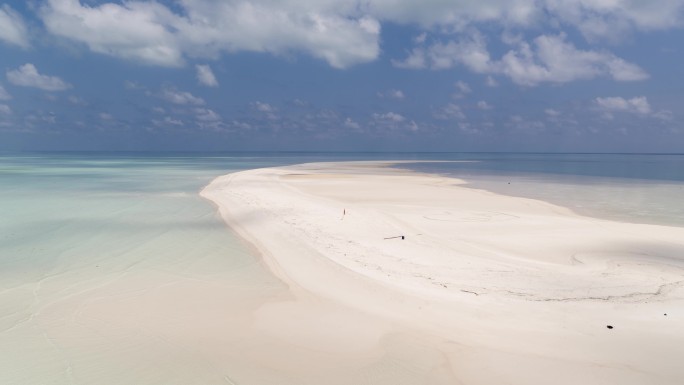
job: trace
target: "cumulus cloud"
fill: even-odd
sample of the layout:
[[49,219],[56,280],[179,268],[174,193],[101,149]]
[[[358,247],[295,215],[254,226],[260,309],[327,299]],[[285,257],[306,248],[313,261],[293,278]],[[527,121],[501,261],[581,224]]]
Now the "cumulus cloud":
[[19,46],[25,48],[29,47],[28,35],[26,26],[21,15],[14,10],[7,4],[3,4],[0,8],[0,40],[10,44]]
[[82,98],[75,96],[74,97],[73,95],[68,97],[68,101],[75,105],[80,106],[86,106],[88,103]]
[[42,89],[48,91],[62,91],[71,88],[71,85],[65,82],[61,79],[57,77],[44,75],[40,74],[35,66],[31,63],[27,63],[14,70],[7,71],[6,75],[9,82],[18,86],[32,87]]
[[107,3],[96,6],[83,5],[77,0],[48,0],[40,9],[39,13],[48,31],[55,35],[85,44],[94,52],[162,66],[178,66],[182,64],[182,54],[176,38],[169,25],[178,21],[179,17],[162,5],[155,2],[130,1],[123,4]]
[[546,127],[546,123],[536,120],[529,120],[519,115],[513,115],[509,117],[508,122],[505,122],[504,125],[509,128],[520,133],[531,134],[535,134],[544,131]]
[[4,115],[8,115],[12,114],[12,110],[11,109],[8,105],[4,104],[0,104],[0,114]]
[[218,87],[219,84],[214,74],[209,65],[196,65],[197,77],[200,84],[210,87]]
[[682,15],[684,8],[684,2],[677,0],[659,2],[656,8],[649,2],[623,0],[605,1],[589,1],[545,0],[544,5],[545,10],[565,24],[576,27],[588,40],[601,39],[620,40],[624,35],[632,30],[650,31],[682,26]]
[[394,61],[394,65],[400,68],[421,69],[419,68],[448,69],[462,64],[473,72],[487,74],[502,74],[507,76],[515,83],[527,86],[534,86],[544,82],[559,83],[590,79],[602,76],[609,76],[618,81],[635,81],[647,79],[649,75],[637,65],[627,62],[611,53],[603,51],[582,50],[567,41],[565,34],[553,35],[542,35],[534,39],[533,44],[522,41],[514,49],[510,50],[498,60],[492,59],[487,49],[485,37],[476,32],[458,41],[451,41],[447,43],[436,43],[426,48],[416,47],[404,61]]
[[199,108],[195,109],[195,111],[196,116],[197,120],[207,122],[216,122],[221,121],[221,116],[212,110],[211,109],[203,108]]
[[370,120],[368,122],[368,126],[373,129],[378,133],[396,133],[415,132],[419,130],[420,128],[416,122],[398,113],[390,111],[385,113],[373,113]]
[[485,101],[482,100],[477,102],[477,108],[481,109],[482,110],[489,110],[493,109],[493,107]]
[[498,86],[498,82],[491,76],[487,76],[485,80],[485,85],[489,87],[496,87]]
[[182,66],[186,57],[198,57],[213,58],[224,52],[250,51],[271,53],[279,55],[291,52],[304,52],[326,61],[333,67],[342,68],[376,59],[379,53],[380,23],[369,15],[358,15],[354,8],[326,1],[321,4],[311,3],[308,7],[293,1],[280,2],[235,0],[231,1],[185,0],[177,2],[182,11],[177,13],[155,1],[130,1],[89,6],[75,0],[48,0],[40,9],[40,15],[48,31],[55,35],[85,44],[91,51],[154,65]]
[[383,92],[378,92],[377,96],[381,98],[385,98],[401,100],[405,98],[405,94],[400,90],[394,89]]
[[182,120],[173,118],[173,117],[166,116],[163,120],[153,119],[152,118],[152,122],[155,126],[162,127],[172,127],[170,126],[181,127],[185,125],[185,124]]
[[[333,67],[342,68],[375,60],[379,55],[380,28],[382,22],[418,25],[430,32],[460,33],[484,25],[494,25],[516,31],[547,26],[560,29],[573,28],[585,36],[587,40],[620,38],[632,31],[661,30],[683,26],[684,2],[680,0],[661,1],[655,7],[651,2],[627,0],[508,0],[462,1],[429,0],[415,1],[393,0],[355,1],[331,0],[224,0],[178,0],[168,7],[164,1],[136,0],[99,2],[72,0],[45,0],[38,13],[49,33],[83,44],[94,52],[155,65],[182,66],[187,58],[215,58],[221,54],[241,51],[262,52],[285,56],[293,52],[304,53],[326,61]],[[437,65],[418,52],[400,63],[410,68],[422,68]],[[17,44],[26,44],[17,37],[26,33],[6,33],[8,22],[0,22],[0,36]],[[416,44],[424,45],[427,40],[427,33],[422,33],[413,39]],[[3,15],[13,15],[7,20],[17,20],[16,14],[7,6],[2,6]],[[476,65],[478,52],[474,50],[471,65]],[[505,34],[507,41],[514,37],[523,35]]]
[[457,91],[456,93],[452,94],[452,97],[456,99],[461,99],[466,97],[466,95],[472,92],[472,90],[468,84],[464,82],[459,80],[454,85]]
[[184,122],[183,121],[179,119],[175,119],[167,116],[168,117],[165,117],[163,122],[168,125],[177,126],[184,126]]
[[642,96],[640,97],[635,97],[630,99],[626,99],[621,97],[599,97],[595,99],[596,105],[603,110],[609,112],[614,112],[618,111],[623,112],[628,112],[643,115],[647,115],[651,113],[651,107],[646,97]]
[[464,65],[475,72],[484,73],[491,71],[492,65],[490,55],[487,50],[485,37],[476,31],[458,41],[450,41],[446,43],[438,42],[426,47],[421,46],[414,48],[407,58],[401,61],[393,59],[392,63],[398,68],[415,69],[431,68],[436,70],[452,68],[460,64]]
[[160,92],[160,97],[165,100],[172,103],[182,105],[202,105],[206,102],[201,98],[195,96],[188,92],[180,91],[174,88],[165,88]]
[[468,84],[460,80],[455,83],[455,86],[461,93],[466,94],[472,92],[472,90]]
[[[680,0],[671,0],[659,2],[657,8],[652,2],[624,0],[593,1],[589,0],[509,0],[463,1],[426,0],[420,1],[388,0],[375,0],[366,4],[361,9],[383,20],[401,23],[417,23],[427,28],[446,27],[455,31],[462,31],[475,24],[495,23],[502,26],[512,28],[532,28],[544,23],[559,23],[576,28],[586,36],[595,38],[610,37],[617,28],[621,32],[632,30],[650,31],[682,26],[684,3]],[[322,1],[327,4],[335,1]]]
[[0,100],[9,100],[12,98],[10,94],[6,91],[2,85],[0,85]]
[[450,120],[454,119],[459,120],[465,120],[466,116],[458,105],[454,103],[449,103],[438,111],[433,114],[436,119],[445,120]]
[[253,106],[259,111],[269,113],[275,112],[275,108],[269,104],[258,101],[257,101],[253,103]]
[[146,88],[145,87],[136,82],[128,80],[127,79],[124,83],[124,87],[128,90],[143,90]]
[[343,124],[344,124],[345,127],[356,131],[360,130],[360,124],[348,117],[347,117]]
[[544,110],[545,114],[550,117],[553,118],[557,117],[561,115],[561,112],[550,108],[548,108]]
[[406,118],[400,114],[393,112],[383,113],[385,114],[378,113],[374,113],[372,116],[374,120],[379,121],[384,121],[398,123],[403,122],[407,119]]

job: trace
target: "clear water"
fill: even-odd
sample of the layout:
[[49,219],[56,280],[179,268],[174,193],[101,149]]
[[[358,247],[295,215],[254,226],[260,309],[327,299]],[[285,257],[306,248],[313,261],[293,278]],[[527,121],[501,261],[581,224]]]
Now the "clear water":
[[483,189],[507,195],[538,199],[568,207],[581,214],[620,221],[677,226],[684,226],[684,155],[620,154],[470,154],[450,157],[451,160],[466,160],[467,162],[421,163],[407,165],[412,170],[448,175],[466,180],[469,187]]
[[[288,367],[270,357],[283,357],[297,363],[328,359],[254,328],[254,319],[273,303],[296,307],[304,305],[292,301],[286,285],[272,275],[240,239],[228,230],[213,205],[197,193],[216,176],[244,169],[326,160],[381,159],[384,155],[258,154],[142,154],[27,154],[0,156],[0,358],[0,384],[214,384],[239,383],[278,384],[321,384],[321,378],[306,378],[306,372],[290,373]],[[398,366],[396,361],[379,360],[356,371],[338,373],[337,380],[325,383],[358,383],[356,376],[382,376],[390,383],[419,382],[429,375],[408,359]]]
[[[472,162],[410,164],[414,170],[448,174],[468,180],[471,186],[508,194],[543,199],[597,215],[631,221],[684,225],[684,156],[618,155],[407,154],[130,154],[80,154],[29,154],[0,156],[0,358],[0,383],[12,384],[133,383],[162,384],[203,383],[237,383],[235,377],[262,384],[313,384],[322,382],[272,371],[242,352],[262,349],[307,360],[320,358],[320,354],[296,356],[291,346],[258,333],[244,340],[251,313],[268,302],[279,301],[288,288],[272,276],[224,224],[213,206],[197,193],[216,176],[243,169],[328,160],[467,160]],[[338,373],[339,383],[360,383],[359,378],[382,377],[386,383],[420,383],[430,376],[423,368],[413,368],[411,360],[382,360],[355,373]],[[221,351],[204,351],[202,346],[214,346],[201,339],[202,333],[183,333],[182,319],[190,312],[200,319],[221,319],[225,324],[190,325],[186,328],[215,328],[226,340]],[[403,356],[416,348],[399,343],[386,357]],[[195,291],[174,298],[174,290],[187,291]]]

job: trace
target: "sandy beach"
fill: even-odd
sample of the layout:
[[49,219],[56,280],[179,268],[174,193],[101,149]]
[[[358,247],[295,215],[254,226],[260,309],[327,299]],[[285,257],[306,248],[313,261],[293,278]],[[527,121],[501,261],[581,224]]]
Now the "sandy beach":
[[[396,344],[411,346],[399,360],[412,363],[431,375],[430,384],[681,384],[684,380],[684,310],[684,228],[616,222],[578,215],[567,209],[541,201],[505,196],[466,187],[462,180],[389,168],[390,162],[346,162],[311,164],[244,171],[216,178],[201,194],[217,204],[225,221],[260,254],[271,271],[288,285],[293,299],[287,307],[277,303],[259,309],[254,318],[256,328],[301,349],[320,352],[323,358],[304,364],[274,358],[274,363],[298,372],[340,371],[384,359]],[[384,383],[380,377],[366,383]]]

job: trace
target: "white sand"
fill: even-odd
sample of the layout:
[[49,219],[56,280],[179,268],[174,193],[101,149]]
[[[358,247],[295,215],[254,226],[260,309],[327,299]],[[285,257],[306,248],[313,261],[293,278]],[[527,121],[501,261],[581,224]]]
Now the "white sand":
[[[388,359],[386,352],[405,352],[408,356],[392,358],[433,374],[430,384],[684,384],[684,228],[613,222],[576,215],[570,210],[539,201],[505,196],[463,187],[460,180],[391,169],[379,162],[348,162],[304,165],[245,171],[217,178],[201,194],[217,204],[225,220],[263,255],[265,263],[291,287],[295,305],[280,308],[278,303],[259,309],[254,320],[258,329],[288,343],[335,358],[324,369],[321,362],[299,363],[309,372],[337,370],[343,374],[349,362]],[[296,365],[281,358],[274,358],[273,365]],[[359,313],[342,312],[341,308],[352,308]],[[367,381],[378,385],[382,378]],[[406,239],[384,239],[404,235]]]

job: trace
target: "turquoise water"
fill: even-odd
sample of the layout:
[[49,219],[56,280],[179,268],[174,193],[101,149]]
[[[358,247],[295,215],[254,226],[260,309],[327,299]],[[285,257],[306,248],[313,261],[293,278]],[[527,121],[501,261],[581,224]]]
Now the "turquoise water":
[[684,155],[620,154],[453,154],[447,158],[451,160],[467,160],[467,162],[427,163],[418,163],[407,166],[413,170],[448,175],[466,180],[469,187],[479,188],[507,195],[538,199],[568,207],[581,214],[626,222],[684,226]]
[[209,154],[87,154],[51,154],[9,155],[0,157],[0,211],[3,219],[0,223],[0,287],[9,287],[16,281],[43,276],[56,266],[64,267],[64,259],[75,250],[97,249],[92,259],[110,262],[125,244],[144,244],[151,239],[173,239],[174,245],[210,230],[222,235],[212,240],[219,247],[236,247],[237,242],[224,233],[223,223],[217,218],[213,207],[198,196],[199,190],[216,176],[243,169],[326,160],[390,159],[443,160],[468,160],[473,162],[443,163],[417,163],[409,166],[414,170],[447,174],[468,180],[471,186],[511,195],[542,199],[563,205],[584,213],[627,221],[677,225],[684,225],[684,155],[510,154],[407,154],[387,153],[365,154]]

